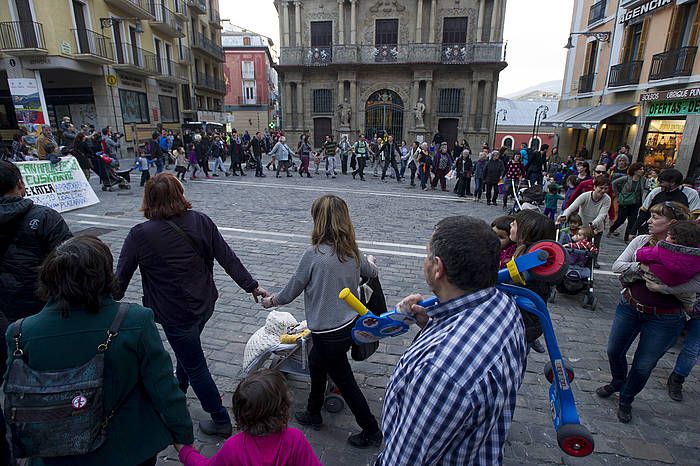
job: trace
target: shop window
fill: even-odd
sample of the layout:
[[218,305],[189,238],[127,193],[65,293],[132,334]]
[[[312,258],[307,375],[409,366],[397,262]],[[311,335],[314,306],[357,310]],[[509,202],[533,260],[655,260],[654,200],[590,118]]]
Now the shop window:
[[513,150],[514,140],[511,136],[507,136],[503,138],[501,146],[504,147],[505,147],[510,150]]
[[468,25],[467,17],[445,17],[443,25],[443,33],[442,44],[464,44],[467,40],[467,23]]
[[328,89],[313,89],[313,113],[333,113],[333,108],[332,91]]
[[649,121],[646,133],[643,139],[644,146],[642,152],[644,165],[659,170],[665,168],[670,168],[674,167],[680,146],[685,125],[685,119],[658,119]]
[[332,45],[332,21],[313,21],[310,23],[311,43],[311,47],[327,47]]
[[179,122],[179,112],[177,98],[175,97],[163,95],[158,95],[161,117],[161,121],[164,123],[168,123]]
[[149,123],[150,121],[147,97],[146,93],[120,89],[119,91],[120,103],[123,121],[125,124],[132,123]]

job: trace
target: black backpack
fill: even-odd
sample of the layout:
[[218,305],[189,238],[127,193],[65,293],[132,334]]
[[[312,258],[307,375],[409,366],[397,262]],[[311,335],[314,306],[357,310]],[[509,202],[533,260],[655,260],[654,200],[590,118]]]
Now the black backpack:
[[106,416],[103,397],[104,375],[104,356],[111,342],[117,335],[130,305],[122,303],[108,331],[106,340],[97,346],[95,356],[80,366],[63,370],[39,371],[32,369],[25,361],[22,346],[22,318],[15,323],[10,333],[15,343],[15,347],[10,364],[5,385],[5,403],[4,408],[10,433],[12,449],[16,458],[42,457],[46,458],[87,454],[99,448],[105,441],[107,428],[116,412],[127,399],[128,395]]

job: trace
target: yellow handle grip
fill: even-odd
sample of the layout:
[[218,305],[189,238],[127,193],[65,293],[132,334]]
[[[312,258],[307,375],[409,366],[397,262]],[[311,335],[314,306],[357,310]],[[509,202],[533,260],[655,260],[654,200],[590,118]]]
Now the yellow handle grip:
[[369,312],[366,306],[351,292],[349,288],[344,288],[339,294],[339,299],[343,300],[354,310],[361,316],[363,316]]

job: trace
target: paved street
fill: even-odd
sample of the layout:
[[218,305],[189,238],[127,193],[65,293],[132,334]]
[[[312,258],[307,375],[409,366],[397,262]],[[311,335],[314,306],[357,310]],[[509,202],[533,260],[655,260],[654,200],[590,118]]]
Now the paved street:
[[[312,200],[323,193],[337,193],[348,202],[361,249],[378,257],[382,282],[389,304],[412,292],[427,292],[421,268],[425,244],[436,221],[448,215],[469,214],[488,220],[502,213],[501,209],[458,199],[452,193],[422,192],[391,180],[385,184],[370,175],[367,182],[355,181],[348,175],[330,181],[323,176],[276,179],[268,174],[268,178],[223,178],[186,183],[186,193],[196,209],[207,213],[261,285],[277,292],[292,274],[307,243],[311,228],[310,207]],[[609,379],[605,346],[619,290],[618,281],[608,269],[624,245],[620,240],[604,239],[601,257],[601,273],[596,275],[596,292],[600,302],[597,312],[581,309],[579,297],[560,296],[549,306],[563,353],[572,361],[577,376],[573,384],[582,422],[595,434],[596,453],[584,459],[569,458],[559,450],[550,417],[546,381],[541,371],[547,357],[532,352],[505,452],[506,464],[625,464],[698,464],[700,456],[700,423],[697,416],[700,398],[696,371],[685,383],[686,402],[674,403],[667,398],[665,382],[681,346],[674,347],[662,360],[634,405],[634,420],[627,426],[616,421],[616,397],[601,401],[593,391]],[[236,385],[246,341],[264,322],[267,314],[216,265],[215,274],[221,296],[216,311],[202,338],[211,369],[226,404],[230,406],[231,394]],[[142,190],[136,181],[132,190],[109,193],[99,191],[95,175],[91,181],[102,202],[98,205],[64,214],[72,230],[96,232],[111,247],[116,259],[129,228],[144,220],[139,212]],[[303,430],[325,465],[367,465],[378,451],[352,449],[344,442],[349,433],[357,428],[347,408],[340,414],[324,413],[325,426],[321,431]],[[385,386],[396,361],[411,340],[412,333],[404,338],[387,339],[367,362],[353,363],[357,379],[375,414],[380,417]],[[219,448],[220,440],[196,432],[196,446],[209,456]],[[303,408],[309,387],[306,382],[293,381],[294,409]],[[140,276],[135,276],[125,299],[141,302]],[[178,464],[176,452],[171,448],[161,453],[158,465]],[[303,320],[303,297],[283,309]],[[188,402],[195,421],[205,416],[191,391]]]

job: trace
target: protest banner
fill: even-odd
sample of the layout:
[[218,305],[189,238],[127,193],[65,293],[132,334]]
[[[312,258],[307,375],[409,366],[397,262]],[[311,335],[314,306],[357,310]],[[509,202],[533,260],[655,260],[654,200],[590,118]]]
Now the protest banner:
[[49,161],[18,162],[17,165],[23,177],[26,189],[26,197],[32,199],[35,203],[49,207],[59,212],[64,212],[96,204],[99,200],[84,174],[77,161],[73,156],[64,157],[57,163],[53,164]]

